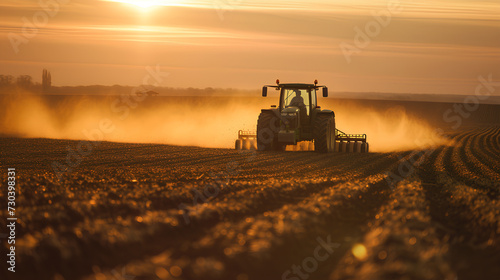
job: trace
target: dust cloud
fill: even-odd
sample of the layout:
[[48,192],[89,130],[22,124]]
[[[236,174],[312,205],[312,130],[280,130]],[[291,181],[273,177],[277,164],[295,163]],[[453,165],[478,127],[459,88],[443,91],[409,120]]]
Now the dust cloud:
[[[277,103],[275,99],[245,97],[144,97],[139,100],[116,96],[49,96],[22,94],[0,96],[0,103],[4,109],[0,114],[0,134],[19,137],[90,140],[100,128],[100,124],[104,121],[109,129],[102,132],[103,140],[117,142],[150,143],[217,148],[233,148],[238,130],[255,130],[257,119],[261,109]],[[435,133],[433,128],[424,121],[410,115],[401,107],[380,110],[351,102],[320,99],[323,108],[333,109],[336,113],[337,128],[347,133],[358,133],[367,134],[371,152],[385,152],[418,149],[423,148],[419,143],[446,144],[446,140]]]
[[385,108],[376,108],[369,106],[363,106],[351,101],[337,101],[332,103],[336,116],[336,123],[337,129],[349,134],[366,134],[368,143],[370,144],[370,151],[375,152],[387,152],[424,149],[430,146],[449,145],[453,144],[448,139],[442,136],[436,128],[431,126],[426,119],[414,115],[410,113],[402,106],[396,106]]
[[42,96],[24,94],[20,95],[1,96],[0,100],[4,110],[0,115],[0,133],[19,137],[85,140],[91,140],[96,130],[100,130],[100,124],[103,120],[113,127],[112,132],[102,132],[105,141],[122,142],[153,143],[218,148],[228,148],[233,147],[239,129],[250,130],[255,130],[256,119],[263,104],[259,104],[259,100],[245,98],[201,97],[147,97],[143,100],[123,99],[119,96]]

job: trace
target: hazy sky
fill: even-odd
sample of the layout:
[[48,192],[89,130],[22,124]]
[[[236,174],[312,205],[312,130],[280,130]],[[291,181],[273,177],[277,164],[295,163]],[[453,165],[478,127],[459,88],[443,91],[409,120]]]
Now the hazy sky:
[[[43,67],[51,70],[53,85],[78,85],[105,84],[139,85],[147,73],[146,66],[161,65],[162,71],[170,73],[161,85],[175,87],[215,87],[258,88],[263,84],[273,83],[277,77],[284,82],[311,82],[315,79],[330,86],[332,91],[364,91],[473,94],[479,76],[492,74],[494,80],[500,81],[500,1],[424,0],[380,1],[376,0],[329,1],[257,0],[188,0],[112,1],[90,0],[2,0],[0,7],[0,74],[30,74],[39,83]],[[47,3],[45,10],[39,3]]]

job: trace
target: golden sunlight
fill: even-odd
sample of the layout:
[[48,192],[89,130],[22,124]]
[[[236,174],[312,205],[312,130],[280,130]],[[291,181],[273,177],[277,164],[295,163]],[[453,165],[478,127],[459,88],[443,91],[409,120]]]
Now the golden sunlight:
[[105,0],[111,2],[116,2],[133,5],[140,8],[149,8],[159,6],[172,6],[178,4],[179,0]]

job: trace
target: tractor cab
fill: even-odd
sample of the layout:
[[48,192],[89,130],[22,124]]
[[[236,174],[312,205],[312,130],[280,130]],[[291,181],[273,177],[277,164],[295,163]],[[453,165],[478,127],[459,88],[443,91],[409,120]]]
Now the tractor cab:
[[316,89],[307,85],[302,86],[296,85],[287,85],[281,89],[280,107],[282,114],[283,112],[288,113],[296,111],[299,116],[299,121],[301,128],[309,125],[311,113],[316,107]]
[[273,87],[280,92],[280,101],[279,106],[274,113],[279,115],[280,123],[280,130],[277,136],[280,143],[283,143],[295,145],[299,139],[313,139],[313,126],[312,121],[320,110],[317,106],[317,90],[323,87],[323,94],[326,98],[328,94],[328,89],[324,86],[318,86],[316,80],[314,84],[291,83],[287,84],[280,84],[278,79],[276,86],[264,86],[263,91],[263,97],[267,96],[267,87]]

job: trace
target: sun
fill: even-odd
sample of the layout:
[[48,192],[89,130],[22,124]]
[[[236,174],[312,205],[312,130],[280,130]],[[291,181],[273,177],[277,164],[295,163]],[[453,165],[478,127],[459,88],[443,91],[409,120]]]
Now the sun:
[[133,5],[140,8],[146,9],[158,6],[166,6],[173,5],[178,1],[172,0],[123,0],[106,0],[112,2],[116,2]]
[[158,1],[152,0],[140,0],[136,1],[121,1],[124,2],[129,2],[129,4],[135,5],[142,8],[149,8],[154,6],[158,6]]

